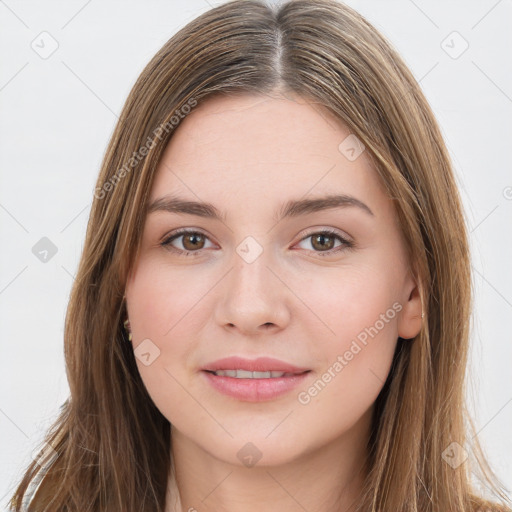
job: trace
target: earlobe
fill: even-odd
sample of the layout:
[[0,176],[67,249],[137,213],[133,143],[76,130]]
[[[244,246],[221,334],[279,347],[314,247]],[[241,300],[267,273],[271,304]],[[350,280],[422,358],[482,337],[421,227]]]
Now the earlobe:
[[408,294],[405,296],[409,298],[401,305],[403,305],[398,322],[398,336],[404,339],[411,339],[417,336],[421,330],[423,322],[424,316],[422,309],[422,303],[420,289],[415,280],[411,279]]

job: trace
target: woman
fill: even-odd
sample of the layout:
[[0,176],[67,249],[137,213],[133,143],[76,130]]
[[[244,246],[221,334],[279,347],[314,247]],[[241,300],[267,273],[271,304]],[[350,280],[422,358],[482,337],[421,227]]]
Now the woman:
[[[149,63],[131,91],[109,145],[96,186],[87,235],[66,318],[65,349],[70,394],[38,460],[31,464],[10,503],[17,512],[31,498],[29,511],[199,511],[203,510],[448,511],[506,510],[510,502],[490,475],[476,438],[467,430],[464,388],[471,307],[471,287],[467,230],[448,154],[433,114],[412,75],[387,41],[364,18],[343,4],[328,0],[294,0],[273,8],[257,1],[234,0],[204,13],[172,37]],[[483,485],[491,486],[502,504],[483,498],[471,481],[472,467],[480,471]]]

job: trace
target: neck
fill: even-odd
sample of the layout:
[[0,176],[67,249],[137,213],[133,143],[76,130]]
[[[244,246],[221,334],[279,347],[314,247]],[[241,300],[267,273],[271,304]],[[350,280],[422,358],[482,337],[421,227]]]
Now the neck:
[[365,479],[367,449],[371,412],[371,410],[349,431],[318,449],[304,453],[280,465],[263,465],[258,463],[251,467],[236,465],[213,456],[192,440],[171,426],[171,467],[165,512],[195,512],[199,511],[234,512],[242,509],[246,512],[266,511],[293,512],[300,510],[320,510],[328,512],[353,512],[358,504]]

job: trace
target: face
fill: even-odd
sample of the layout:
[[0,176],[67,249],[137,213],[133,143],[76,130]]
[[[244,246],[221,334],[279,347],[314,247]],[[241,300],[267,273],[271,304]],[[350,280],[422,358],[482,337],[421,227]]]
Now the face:
[[[146,217],[140,255],[126,284],[126,301],[139,373],[152,399],[178,435],[220,460],[241,465],[244,450],[255,450],[266,464],[282,464],[355,434],[366,436],[373,405],[388,375],[398,336],[409,340],[420,330],[421,305],[391,200],[387,197],[366,152],[338,119],[298,97],[245,96],[209,99],[181,121],[165,151],[154,180],[149,202],[155,206]],[[273,358],[296,368],[293,375],[257,374],[214,375],[206,371],[215,361],[233,356],[250,361],[228,363],[234,371],[259,358]],[[330,195],[356,198],[327,204],[310,202]],[[190,207],[183,212],[184,201],[207,203],[214,208]],[[279,371],[280,364],[264,362],[260,370]],[[311,201],[295,208],[283,215],[292,201]],[[164,205],[173,198],[182,202]]]

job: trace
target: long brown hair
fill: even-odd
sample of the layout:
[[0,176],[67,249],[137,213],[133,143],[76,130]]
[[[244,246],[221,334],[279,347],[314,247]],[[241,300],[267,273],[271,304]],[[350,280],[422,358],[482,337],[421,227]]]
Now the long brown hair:
[[[203,13],[175,34],[150,61],[132,88],[107,149],[95,189],[85,243],[66,314],[64,344],[70,395],[45,439],[47,451],[29,465],[9,504],[17,512],[32,494],[28,511],[133,512],[164,510],[170,466],[170,423],[154,405],[139,375],[131,346],[121,325],[125,315],[124,288],[128,274],[136,260],[144,222],[147,201],[160,156],[184,116],[203,101],[218,94],[293,92],[329,109],[363,142],[394,204],[415,274],[420,282],[425,324],[416,338],[405,343],[399,338],[391,371],[376,403],[369,448],[370,460],[368,476],[358,509],[376,512],[455,512],[485,510],[510,510],[508,500],[484,459],[465,405],[466,372],[472,295],[468,238],[464,214],[447,150],[433,114],[413,75],[386,39],[356,11],[334,0],[292,0],[273,7],[256,0],[234,0]],[[473,470],[478,471],[482,486],[490,487],[503,505],[488,502],[471,482]],[[469,460],[457,465],[449,463],[455,452],[462,454],[468,452]]]

